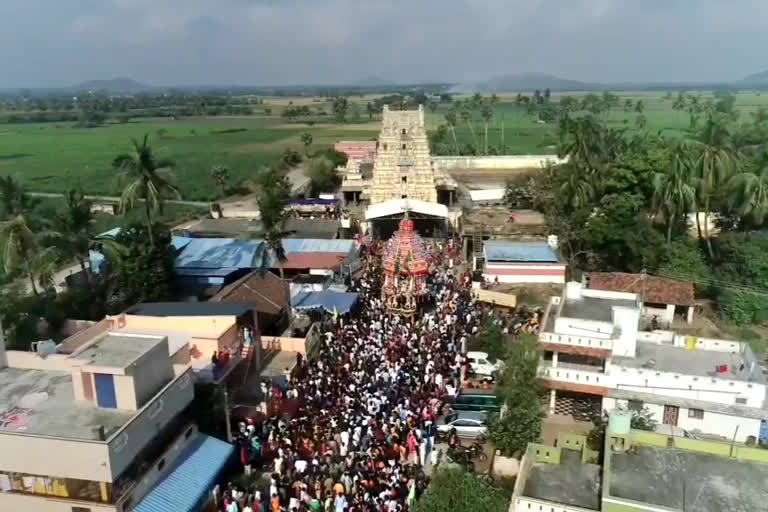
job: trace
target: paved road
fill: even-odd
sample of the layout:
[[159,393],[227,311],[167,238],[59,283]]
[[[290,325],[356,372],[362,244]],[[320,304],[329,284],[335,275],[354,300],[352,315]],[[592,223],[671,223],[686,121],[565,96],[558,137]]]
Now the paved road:
[[[211,204],[210,202],[190,201],[169,199],[171,200],[163,200],[167,204],[173,204],[191,206],[208,208]],[[115,196],[89,195],[85,195],[84,197],[89,200],[98,201],[119,201],[121,197]],[[61,198],[65,197],[65,194],[61,193],[37,192],[27,192],[27,194],[33,197],[38,197]]]

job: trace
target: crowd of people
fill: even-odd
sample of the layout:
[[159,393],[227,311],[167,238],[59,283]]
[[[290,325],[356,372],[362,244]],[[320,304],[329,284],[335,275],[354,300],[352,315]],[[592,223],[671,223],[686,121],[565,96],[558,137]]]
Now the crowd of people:
[[[262,390],[270,397],[271,411],[263,421],[239,424],[238,444],[246,474],[254,468],[269,474],[269,489],[237,489],[231,486],[221,493],[220,506],[228,512],[251,512],[266,511],[401,512],[415,510],[415,505],[430,483],[424,467],[437,462],[436,421],[441,412],[444,394],[458,390],[467,359],[463,355],[467,342],[481,322],[481,308],[472,301],[468,276],[455,276],[456,268],[444,247],[432,247],[432,270],[420,314],[411,319],[388,315],[380,295],[381,277],[380,259],[374,253],[369,256],[362,276],[351,284],[360,295],[361,309],[352,317],[327,315],[319,353],[310,362],[300,357],[286,384],[279,386],[264,382]],[[288,415],[281,405],[289,401],[301,404]]]

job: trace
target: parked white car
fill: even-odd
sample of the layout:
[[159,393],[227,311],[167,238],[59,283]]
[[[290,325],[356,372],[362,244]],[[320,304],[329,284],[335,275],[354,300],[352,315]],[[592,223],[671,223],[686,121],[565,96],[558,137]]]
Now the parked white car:
[[474,439],[485,434],[487,430],[487,415],[485,411],[455,411],[455,412],[437,419],[437,428],[438,434],[442,437],[447,436],[454,427],[459,437]]
[[503,364],[502,362],[497,360],[494,364],[489,361],[489,356],[486,352],[474,351],[470,351],[466,353],[470,368],[470,369],[475,375],[482,376],[492,376],[498,372],[502,368]]

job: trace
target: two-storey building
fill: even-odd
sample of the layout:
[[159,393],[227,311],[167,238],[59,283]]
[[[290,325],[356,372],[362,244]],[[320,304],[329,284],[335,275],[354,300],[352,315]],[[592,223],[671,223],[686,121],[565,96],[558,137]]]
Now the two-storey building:
[[543,385],[549,390],[549,413],[571,414],[578,418],[588,419],[599,413],[617,408],[648,409],[659,423],[677,426],[689,431],[716,435],[743,441],[751,436],[758,437],[768,414],[765,408],[766,379],[756,357],[747,344],[735,341],[686,336],[663,330],[640,331],[643,304],[637,294],[586,289],[579,283],[567,283],[563,296],[551,298],[543,319],[539,339],[543,353],[540,371]]
[[[175,510],[192,510],[208,491],[205,486],[213,480],[233,451],[232,445],[199,434],[194,426],[186,421],[183,412],[193,399],[193,378],[189,364],[174,364],[169,356],[167,336],[145,335],[107,330],[59,349],[42,343],[35,352],[7,351],[0,336],[0,511],[66,512],[119,512],[133,510],[154,493],[153,489],[175,472],[190,471],[189,464],[201,466],[197,488],[184,490],[188,504],[181,500]],[[206,460],[201,464],[202,453]]]

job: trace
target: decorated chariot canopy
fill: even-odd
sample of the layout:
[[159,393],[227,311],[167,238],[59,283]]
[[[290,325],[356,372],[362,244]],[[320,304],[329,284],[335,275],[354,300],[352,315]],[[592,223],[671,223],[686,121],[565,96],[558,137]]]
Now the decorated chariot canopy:
[[414,222],[408,218],[406,210],[406,217],[399,223],[399,228],[385,246],[383,252],[382,265],[384,273],[384,285],[382,289],[382,295],[388,310],[392,313],[410,316],[414,314],[418,303],[417,298],[427,293],[426,280],[430,269],[431,257],[423,241],[414,230]]
[[422,239],[414,230],[414,222],[406,217],[399,223],[399,228],[385,246],[382,264],[385,273],[392,276],[424,276],[428,275],[431,258]]

